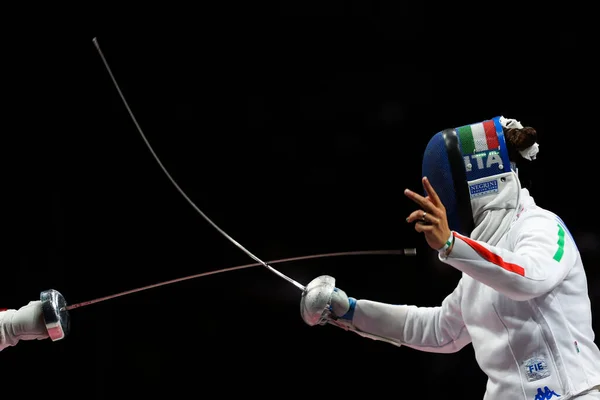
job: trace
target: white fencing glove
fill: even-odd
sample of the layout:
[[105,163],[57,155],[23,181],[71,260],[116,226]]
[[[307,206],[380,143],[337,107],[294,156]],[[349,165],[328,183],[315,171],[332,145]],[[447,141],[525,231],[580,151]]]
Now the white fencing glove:
[[337,318],[349,321],[351,322],[353,317],[356,304],[356,299],[347,296],[344,291],[336,287],[333,292],[330,303],[329,309],[334,317]]
[[33,301],[17,310],[11,309],[0,312],[0,350],[10,346],[15,346],[19,340],[41,340],[49,337],[42,313],[42,303],[39,301]]
[[314,279],[306,286],[301,299],[301,316],[306,323],[311,326],[329,324],[336,326],[348,331],[352,331],[361,336],[376,340],[384,341],[400,347],[400,343],[392,339],[386,338],[360,331],[352,322],[354,315],[357,300],[347,296],[345,292],[335,286],[335,278],[327,275],[323,275]]

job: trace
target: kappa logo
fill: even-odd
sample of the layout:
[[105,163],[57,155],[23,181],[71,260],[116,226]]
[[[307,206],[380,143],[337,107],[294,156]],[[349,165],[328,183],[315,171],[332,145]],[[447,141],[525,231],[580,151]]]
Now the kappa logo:
[[537,389],[537,392],[534,398],[534,400],[547,400],[551,399],[555,396],[556,397],[562,397],[547,386],[545,386],[543,390],[540,388]]
[[503,169],[502,159],[499,151],[495,150],[491,150],[468,155],[464,155],[463,158],[466,169],[468,173],[474,169],[480,170],[489,169],[495,167],[498,169]]

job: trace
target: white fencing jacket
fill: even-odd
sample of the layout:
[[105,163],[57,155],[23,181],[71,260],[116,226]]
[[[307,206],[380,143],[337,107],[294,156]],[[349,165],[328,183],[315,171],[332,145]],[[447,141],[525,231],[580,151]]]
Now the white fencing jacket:
[[455,290],[437,307],[419,307],[407,305],[394,305],[365,300],[357,300],[352,324],[360,331],[392,340],[401,345],[428,352],[453,353],[472,342],[478,364],[488,377],[484,400],[517,400],[556,399],[567,400],[600,384],[600,350],[594,342],[591,307],[587,289],[586,275],[578,249],[565,224],[554,214],[537,206],[527,191],[519,187],[519,200],[504,233],[494,246],[455,233],[455,244],[449,256],[440,260],[464,273]]

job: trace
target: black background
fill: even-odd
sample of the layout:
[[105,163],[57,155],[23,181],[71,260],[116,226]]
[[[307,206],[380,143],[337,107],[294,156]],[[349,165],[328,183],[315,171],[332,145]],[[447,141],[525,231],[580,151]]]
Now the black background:
[[[173,187],[144,144],[91,41],[97,39],[141,128],[165,166],[197,206],[239,243],[264,261],[325,252],[418,248],[418,257],[362,256],[280,264],[278,269],[304,284],[321,274],[330,274],[351,297],[435,307],[453,290],[461,274],[438,262],[422,237],[403,221],[415,207],[402,195],[405,188],[420,190],[420,159],[429,137],[440,130],[503,115],[539,130],[540,159],[521,170],[536,202],[560,215],[576,237],[587,268],[591,299],[596,310],[600,302],[594,172],[597,165],[594,146],[597,85],[593,61],[595,42],[580,17],[586,12],[562,8],[477,10],[424,4],[416,7],[390,1],[378,3],[332,2],[318,5],[296,2],[187,7],[146,6],[133,10],[114,9],[66,10],[54,19],[13,21],[16,30],[3,38],[4,181],[2,306],[16,309],[53,287],[72,304],[166,280],[254,261],[211,227]],[[416,389],[423,400],[453,393],[468,399],[482,398],[486,380],[476,363],[470,346],[453,355],[428,354],[371,341],[332,327],[308,327],[299,316],[300,290],[260,266],[153,289],[71,311],[72,331],[65,341],[24,342],[1,353],[2,378],[24,398],[39,398],[42,394],[68,398],[218,398],[236,395],[287,396],[406,397]],[[593,326],[600,331],[597,310]]]

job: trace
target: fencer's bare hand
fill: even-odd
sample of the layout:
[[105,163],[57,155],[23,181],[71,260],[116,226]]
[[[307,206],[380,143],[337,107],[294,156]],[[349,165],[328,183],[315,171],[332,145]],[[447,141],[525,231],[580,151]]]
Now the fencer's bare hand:
[[419,205],[420,208],[412,212],[406,220],[409,223],[415,222],[415,230],[424,234],[427,242],[430,247],[437,250],[443,247],[450,236],[451,232],[449,227],[445,208],[428,179],[425,177],[421,180],[428,197],[424,197],[408,189],[405,190],[405,195]]

